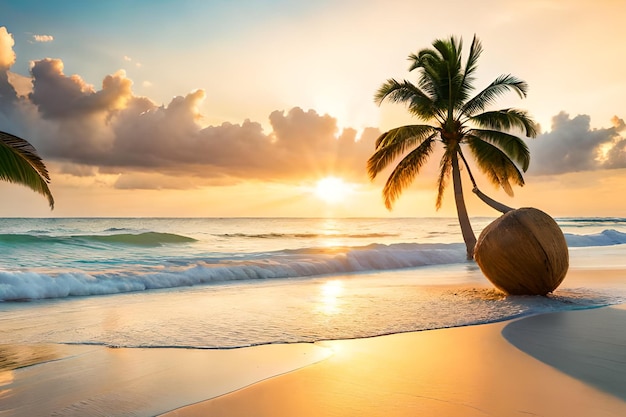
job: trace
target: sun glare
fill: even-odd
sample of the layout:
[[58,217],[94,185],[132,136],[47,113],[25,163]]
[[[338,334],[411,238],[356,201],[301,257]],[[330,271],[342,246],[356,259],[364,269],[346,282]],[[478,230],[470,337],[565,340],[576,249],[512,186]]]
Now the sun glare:
[[330,176],[319,180],[316,184],[314,192],[316,196],[325,202],[331,204],[338,203],[342,201],[346,198],[346,194],[350,191],[350,187],[340,178]]

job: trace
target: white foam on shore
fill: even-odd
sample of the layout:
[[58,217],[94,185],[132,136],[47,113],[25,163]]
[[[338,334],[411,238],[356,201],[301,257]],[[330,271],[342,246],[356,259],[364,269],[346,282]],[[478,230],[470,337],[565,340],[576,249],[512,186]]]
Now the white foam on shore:
[[[0,301],[26,300],[126,293],[155,289],[183,287],[219,282],[312,277],[335,274],[357,273],[414,268],[426,266],[465,263],[465,248],[463,244],[431,244],[399,243],[387,245],[376,244],[360,247],[307,248],[247,254],[171,259],[165,259],[156,264],[127,264],[107,272],[94,272],[86,270],[73,270],[60,272],[48,271],[0,271]],[[615,230],[605,230],[600,233],[588,235],[565,234],[569,248],[619,246],[626,244],[626,234]]]
[[265,253],[222,259],[203,259],[181,260],[174,262],[165,261],[163,265],[148,269],[144,266],[134,269],[130,267],[123,271],[100,274],[83,272],[67,272],[55,274],[27,271],[0,271],[0,300],[24,300],[110,294],[148,290],[189,286],[216,282],[289,278],[397,269],[464,262],[464,246],[459,244],[438,244],[430,245],[410,244],[376,245],[356,248],[312,248]]
[[626,243],[626,234],[612,229],[607,229],[599,233],[584,235],[580,235],[568,233],[565,233],[566,240],[569,247],[582,247],[601,246],[620,245]]
[[[626,301],[626,287],[623,275],[583,272],[570,282],[566,279],[563,285],[550,297],[507,296],[495,290],[473,263],[464,263],[363,274],[339,275],[311,278],[259,280],[156,291],[143,291],[104,297],[84,297],[24,303],[0,303],[5,343],[64,343],[132,347],[229,348],[263,344],[309,342],[332,339],[346,339],[491,322],[545,312],[587,308],[620,303]],[[585,282],[597,282],[591,287]]]

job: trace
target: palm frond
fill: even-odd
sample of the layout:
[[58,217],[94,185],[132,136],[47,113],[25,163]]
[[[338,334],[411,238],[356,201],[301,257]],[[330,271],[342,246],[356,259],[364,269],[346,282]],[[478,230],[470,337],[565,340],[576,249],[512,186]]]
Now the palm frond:
[[458,104],[463,104],[468,98],[470,93],[473,89],[473,83],[474,79],[473,75],[477,68],[478,59],[482,52],[482,46],[475,34],[474,36],[467,59],[461,84]]
[[433,126],[423,125],[409,125],[396,128],[382,134],[376,141],[376,152],[367,160],[367,168],[370,179],[374,179],[378,173],[388,166],[390,163],[403,154],[409,149],[420,146],[424,141],[431,141],[439,133]]
[[414,61],[409,70],[421,69],[418,86],[430,96],[442,119],[446,118],[445,113],[450,115],[455,106],[462,89],[463,72],[461,58],[462,42],[454,37],[448,39],[439,39],[433,42],[434,49],[430,48],[424,49],[415,54],[410,55],[409,59]]
[[447,148],[445,153],[440,162],[440,170],[437,183],[438,187],[438,192],[436,200],[436,209],[439,210],[442,205],[444,193],[447,183],[449,177],[452,169],[452,157],[450,148]]
[[470,136],[467,142],[470,147],[479,167],[494,185],[502,187],[507,194],[513,196],[513,191],[511,185],[511,180],[515,185],[524,186],[524,180],[522,174],[513,162],[502,150],[490,143],[485,141],[478,137],[474,136]]
[[417,69],[421,69],[418,80],[418,87],[429,96],[433,103],[439,103],[441,99],[442,95],[440,87],[443,81],[442,77],[446,74],[442,74],[441,66],[446,64],[441,59],[436,50],[430,49],[424,49],[415,54],[411,54],[408,59],[413,62],[408,71],[413,71]]
[[515,109],[503,109],[495,111],[490,111],[478,114],[471,117],[468,119],[481,128],[486,128],[494,130],[500,130],[509,131],[517,129],[523,132],[528,137],[536,137],[538,133],[538,127],[535,121],[530,117],[526,111]]
[[432,152],[434,140],[426,140],[404,157],[395,168],[389,177],[383,189],[383,195],[386,208],[391,210],[393,204],[405,188],[412,183],[413,180]]
[[473,129],[467,134],[476,138],[494,145],[504,152],[507,157],[521,166],[523,171],[526,172],[529,166],[530,160],[530,152],[525,142],[517,136],[503,132],[494,130],[489,130]]
[[490,105],[494,103],[497,98],[510,91],[516,91],[521,98],[525,98],[528,87],[525,81],[521,80],[516,77],[509,74],[510,75],[501,75],[488,86],[467,102],[462,108],[462,113],[470,117],[479,111],[483,111]]
[[393,79],[389,79],[379,88],[374,98],[375,102],[379,105],[386,100],[394,103],[407,105],[410,112],[416,116],[426,120],[434,118],[437,114],[437,110],[431,97],[417,86],[406,80],[400,81]]
[[436,40],[433,44],[434,48],[439,52],[440,59],[436,68],[438,72],[438,108],[446,110],[447,118],[452,117],[454,109],[464,102],[463,80],[464,76],[464,72],[462,66],[462,41],[453,36],[448,39],[444,39]]
[[50,207],[54,208],[54,200],[48,185],[50,179],[49,174],[45,165],[33,146],[27,141],[16,136],[5,132],[0,132],[0,180],[2,180],[23,185],[47,197]]

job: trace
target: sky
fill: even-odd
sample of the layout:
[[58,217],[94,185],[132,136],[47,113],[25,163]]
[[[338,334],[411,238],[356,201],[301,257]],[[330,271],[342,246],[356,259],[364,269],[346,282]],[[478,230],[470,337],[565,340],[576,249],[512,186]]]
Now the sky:
[[[291,0],[110,0],[98,2],[71,1],[0,0],[0,129],[28,140],[34,145],[49,169],[56,208],[51,212],[44,197],[16,184],[0,183],[0,217],[188,217],[302,217],[387,217],[456,216],[451,185],[440,210],[436,211],[437,154],[388,212],[380,195],[389,170],[370,181],[365,167],[377,137],[388,129],[415,122],[401,105],[374,103],[373,95],[387,78],[417,80],[417,74],[408,72],[408,55],[430,46],[434,40],[454,35],[464,40],[466,51],[475,34],[483,44],[475,84],[478,92],[501,74],[513,74],[530,84],[527,99],[511,94],[499,99],[496,108],[516,107],[527,110],[542,127],[539,137],[527,140],[532,155],[524,185],[511,198],[475,172],[481,190],[512,207],[536,207],[554,216],[626,216],[626,132],[625,125],[626,3],[622,0],[482,0],[468,1],[332,0],[307,1]],[[471,193],[469,183],[465,183],[465,196],[471,216],[498,216]]]

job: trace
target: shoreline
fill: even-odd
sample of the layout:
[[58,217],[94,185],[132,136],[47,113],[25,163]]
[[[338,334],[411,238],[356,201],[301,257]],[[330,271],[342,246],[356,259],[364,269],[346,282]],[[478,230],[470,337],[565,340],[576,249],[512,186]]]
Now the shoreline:
[[[10,371],[0,371],[0,414],[8,416],[48,415],[89,415],[95,410],[106,415],[130,414],[139,416],[188,417],[210,415],[303,416],[402,415],[473,416],[498,415],[588,416],[617,416],[626,414],[626,395],[610,387],[626,386],[626,304],[606,307],[540,314],[500,322],[354,339],[298,344],[274,344],[224,350],[160,348],[109,348],[101,346],[65,345],[11,346],[28,356],[28,348],[35,363]],[[585,372],[572,375],[571,367],[581,362],[554,349],[563,344],[563,334],[549,329],[560,315],[568,318],[571,329],[593,328],[602,353],[584,346],[578,353],[611,362],[613,371],[608,388],[597,381],[608,374],[601,368],[591,380]],[[527,347],[515,347],[510,339],[530,331],[541,334],[540,345],[549,358],[562,360],[560,364],[551,364]],[[567,346],[576,346],[584,332],[569,336]]]
[[[626,383],[626,305],[542,314],[502,322],[383,336],[373,338],[320,342],[336,353],[323,361],[252,385],[231,393],[164,413],[161,417],[184,417],[245,415],[266,416],[404,416],[427,415],[450,417],[539,415],[544,416],[623,416],[626,412],[626,394],[620,396]],[[509,336],[520,332],[520,327],[532,328],[553,318],[555,314],[568,316],[572,323],[590,322],[601,323],[610,313],[617,330],[605,325],[596,335],[607,356],[599,358],[613,363],[613,375],[603,382],[615,390],[600,389],[597,379],[607,374],[600,368],[595,374],[596,381],[585,377],[585,370],[576,378],[522,350],[507,341],[502,333],[508,328]],[[546,331],[536,344],[550,348],[558,347],[562,340]],[[565,364],[584,369],[570,357],[561,360]],[[571,335],[569,342],[579,342],[584,333],[577,338]],[[560,357],[556,348],[551,359]],[[620,319],[618,324],[614,322],[616,311]],[[588,356],[595,357],[598,352],[590,351]]]

